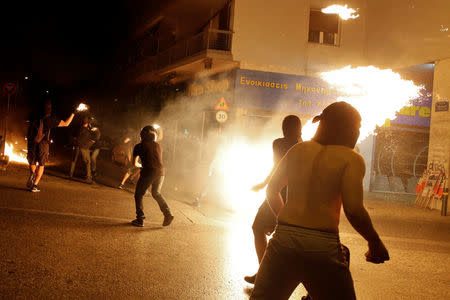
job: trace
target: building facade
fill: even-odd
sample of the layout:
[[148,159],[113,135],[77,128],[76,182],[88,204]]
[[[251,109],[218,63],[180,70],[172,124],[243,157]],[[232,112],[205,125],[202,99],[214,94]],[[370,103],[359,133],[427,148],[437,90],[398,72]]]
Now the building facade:
[[[325,15],[319,10],[336,2],[325,0],[288,0],[282,1],[226,0],[205,2],[199,1],[190,1],[190,9],[197,17],[185,24],[187,16],[177,15],[176,10],[168,8],[155,15],[146,34],[149,38],[137,39],[144,40],[140,57],[131,63],[127,75],[128,80],[135,84],[144,84],[151,81],[186,82],[186,95],[207,103],[203,110],[210,111],[223,97],[230,107],[230,118],[245,120],[250,116],[264,118],[279,114],[296,113],[305,120],[317,113],[337,97],[336,93],[319,78],[318,73],[344,67],[348,65],[357,66],[373,65],[393,69],[427,88],[423,97],[400,111],[396,119],[386,123],[377,136],[369,137],[360,149],[367,162],[365,189],[407,193],[412,193],[419,177],[430,160],[437,161],[446,166],[448,175],[450,135],[450,111],[436,111],[436,103],[449,102],[450,38],[448,12],[450,8],[450,2],[443,0],[420,1],[416,0],[389,1],[351,0],[345,2],[349,7],[358,8],[359,18],[344,21],[333,15]],[[400,145],[408,145],[409,153],[401,155],[402,147],[395,148],[396,157],[386,147],[393,138],[402,141]],[[162,31],[166,22],[171,23],[174,30]],[[184,1],[170,1],[180,6],[187,5]],[[169,38],[173,43],[162,42]],[[177,21],[171,15],[179,16]]]

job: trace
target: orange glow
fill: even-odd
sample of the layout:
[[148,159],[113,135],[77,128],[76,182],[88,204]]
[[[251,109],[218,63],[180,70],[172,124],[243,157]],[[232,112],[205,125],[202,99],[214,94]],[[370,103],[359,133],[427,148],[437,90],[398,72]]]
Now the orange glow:
[[15,154],[13,145],[6,142],[5,145],[5,155],[9,156],[9,161],[11,161],[19,163],[23,163],[27,164],[28,162],[25,155],[22,153],[16,153]]
[[88,107],[86,104],[82,103],[81,102],[77,108],[77,111],[82,112],[80,111],[85,111],[89,108]]
[[338,14],[341,19],[346,20],[351,19],[355,19],[359,17],[359,14],[354,14],[358,11],[345,5],[344,6],[340,5],[335,4],[322,9],[322,13],[329,14]]
[[[377,126],[382,126],[386,121],[386,119],[394,119],[398,111],[405,106],[409,105],[409,101],[419,96],[422,87],[416,85],[411,81],[402,79],[400,75],[389,69],[380,69],[373,66],[352,68],[350,65],[341,69],[328,72],[321,73],[322,78],[340,91],[348,96],[341,96],[336,101],[345,101],[354,106],[359,112],[362,118],[359,142],[363,140],[375,130]],[[303,127],[302,139],[306,141],[312,138],[317,128],[317,125],[309,121]]]

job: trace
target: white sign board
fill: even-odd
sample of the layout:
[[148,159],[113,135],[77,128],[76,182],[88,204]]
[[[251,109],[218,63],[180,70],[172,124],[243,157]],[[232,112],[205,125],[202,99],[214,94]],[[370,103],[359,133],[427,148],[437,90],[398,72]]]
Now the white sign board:
[[216,120],[220,123],[225,123],[227,121],[228,117],[228,115],[226,111],[217,111],[216,116]]

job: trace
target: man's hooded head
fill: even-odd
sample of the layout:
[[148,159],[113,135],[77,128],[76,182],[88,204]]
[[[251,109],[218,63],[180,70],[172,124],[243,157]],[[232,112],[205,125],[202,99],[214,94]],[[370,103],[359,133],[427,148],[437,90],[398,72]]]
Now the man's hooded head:
[[335,102],[325,108],[322,113],[313,119],[313,123],[320,122],[316,133],[313,140],[323,145],[340,145],[349,147],[353,149],[358,139],[360,133],[359,131],[361,124],[361,117],[358,111],[351,105],[345,102]]
[[283,119],[282,126],[283,135],[285,138],[292,139],[300,139],[301,135],[301,127],[302,129],[301,121],[297,116],[293,115],[288,115]]
[[143,128],[142,129],[140,133],[141,139],[143,141],[155,141],[156,139],[156,129],[152,126],[148,125]]

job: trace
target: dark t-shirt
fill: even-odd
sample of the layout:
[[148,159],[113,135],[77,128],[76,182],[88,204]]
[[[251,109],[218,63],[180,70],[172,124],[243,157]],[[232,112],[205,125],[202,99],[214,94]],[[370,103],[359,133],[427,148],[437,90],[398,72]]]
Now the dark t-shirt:
[[145,141],[136,145],[133,150],[133,162],[135,157],[139,157],[141,161],[142,165],[142,169],[141,174],[145,176],[146,175],[157,175],[164,176],[165,171],[163,166],[162,157],[162,150],[159,144],[153,141]]
[[[50,140],[50,130],[54,128],[58,127],[59,124],[61,120],[55,116],[47,116],[42,119],[43,124],[43,131],[44,137],[42,141],[43,142],[47,142],[47,144]],[[40,125],[40,121],[41,119],[35,119],[31,124],[28,131],[27,138],[28,142],[34,142],[34,140],[38,132]]]
[[299,142],[299,140],[295,139],[288,139],[284,137],[283,138],[279,138],[273,141],[273,153],[274,165],[277,165],[278,163],[289,150],[290,148]]

